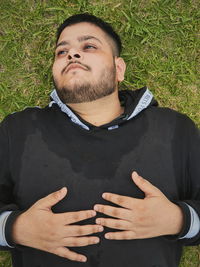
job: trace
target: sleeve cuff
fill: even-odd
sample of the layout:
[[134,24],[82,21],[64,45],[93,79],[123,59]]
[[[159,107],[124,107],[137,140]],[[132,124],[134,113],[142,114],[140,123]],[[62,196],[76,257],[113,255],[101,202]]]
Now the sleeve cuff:
[[9,247],[16,247],[17,244],[13,241],[12,236],[12,232],[13,224],[18,216],[24,212],[22,211],[13,211],[8,217],[6,222],[5,229],[5,236],[6,242],[7,242]]
[[189,208],[191,217],[191,223],[190,228],[188,232],[185,236],[180,238],[181,239],[185,238],[189,239],[193,238],[199,233],[200,229],[200,220],[198,215],[196,211],[188,204],[187,204]]
[[12,212],[13,211],[4,211],[4,212],[0,214],[0,246],[3,247],[9,247],[8,243],[6,242],[5,235],[5,228],[6,222],[9,216]]

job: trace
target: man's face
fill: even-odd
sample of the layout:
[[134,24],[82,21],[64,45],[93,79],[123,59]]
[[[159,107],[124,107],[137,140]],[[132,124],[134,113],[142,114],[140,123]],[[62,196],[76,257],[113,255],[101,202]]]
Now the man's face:
[[59,96],[64,103],[80,103],[93,101],[95,100],[111,94],[116,90],[119,79],[116,64],[116,59],[113,55],[112,42],[108,36],[98,27],[92,24],[83,22],[85,23],[79,23],[65,28],[60,35],[55,53],[55,60],[53,66],[53,78],[56,89]]

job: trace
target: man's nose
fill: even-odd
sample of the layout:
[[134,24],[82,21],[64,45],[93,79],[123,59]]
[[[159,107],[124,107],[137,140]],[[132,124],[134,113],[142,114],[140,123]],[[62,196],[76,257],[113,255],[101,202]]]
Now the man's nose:
[[67,60],[70,60],[74,58],[81,58],[81,55],[79,51],[75,49],[70,49],[68,52],[67,58],[69,59]]

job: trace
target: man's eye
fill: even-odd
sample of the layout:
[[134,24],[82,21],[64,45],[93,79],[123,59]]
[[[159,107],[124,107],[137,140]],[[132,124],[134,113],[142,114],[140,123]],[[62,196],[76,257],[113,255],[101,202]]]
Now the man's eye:
[[67,51],[65,50],[61,50],[57,52],[58,57],[59,55],[63,55],[67,53]]
[[84,49],[96,49],[96,47],[92,45],[86,45],[85,44]]

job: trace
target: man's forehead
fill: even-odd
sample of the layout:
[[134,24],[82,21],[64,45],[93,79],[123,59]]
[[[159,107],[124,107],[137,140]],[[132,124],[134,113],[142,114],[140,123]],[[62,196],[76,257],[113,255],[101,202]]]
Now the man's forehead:
[[[82,41],[87,39],[87,36],[88,37],[92,37],[97,40],[101,42],[101,43],[106,39],[106,35],[102,29],[95,25],[87,22],[82,22],[72,25],[68,26],[65,28],[63,30],[59,38],[58,43],[63,40],[68,41],[75,39],[79,41]],[[91,39],[92,38],[88,38],[89,39]]]

